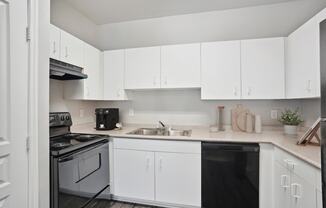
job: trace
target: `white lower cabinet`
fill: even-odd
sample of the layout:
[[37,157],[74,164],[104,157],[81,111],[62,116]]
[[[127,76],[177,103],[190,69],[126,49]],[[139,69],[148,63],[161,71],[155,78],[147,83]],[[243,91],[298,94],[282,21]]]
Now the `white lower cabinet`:
[[114,178],[113,182],[114,186],[114,197],[121,198],[136,202],[160,205],[168,205],[201,207],[201,142],[172,141],[168,141],[133,139],[122,139],[118,138],[113,140],[114,150]]
[[156,200],[161,202],[165,202],[175,204],[191,205],[196,206],[201,206],[201,158],[199,154],[166,153],[157,152],[159,153],[155,153],[155,159],[156,187],[155,191],[156,195]]
[[314,185],[308,180],[294,174],[291,178],[291,207],[294,208],[301,208],[316,207],[316,190]]
[[275,208],[314,208],[318,207],[317,205],[321,206],[321,201],[318,202],[318,190],[314,178],[315,176],[317,179],[317,169],[305,163],[301,160],[278,149],[275,152],[274,173],[274,196]]
[[275,208],[290,208],[291,206],[290,195],[291,197],[290,182],[290,174],[288,170],[284,167],[277,163],[275,163],[274,176],[274,188],[275,194],[274,192],[275,201],[274,199],[275,204]]
[[154,200],[154,153],[152,152],[134,150],[116,149],[114,151],[114,187],[115,195],[122,197],[130,198],[135,199],[150,200]]

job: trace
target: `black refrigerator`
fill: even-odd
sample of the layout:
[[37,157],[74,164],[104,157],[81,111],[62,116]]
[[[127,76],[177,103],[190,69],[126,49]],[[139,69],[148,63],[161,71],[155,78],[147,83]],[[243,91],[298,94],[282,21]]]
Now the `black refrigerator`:
[[320,75],[321,81],[321,132],[321,149],[322,181],[323,203],[323,208],[326,208],[326,20],[324,20],[320,25],[320,49],[321,77]]

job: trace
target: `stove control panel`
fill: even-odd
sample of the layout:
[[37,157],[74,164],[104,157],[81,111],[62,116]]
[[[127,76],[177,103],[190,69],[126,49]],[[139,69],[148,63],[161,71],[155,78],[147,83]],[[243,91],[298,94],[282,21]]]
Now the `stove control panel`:
[[68,127],[72,126],[72,121],[71,116],[69,112],[59,112],[55,113],[50,113],[49,118],[49,126],[52,127],[57,127],[64,126]]

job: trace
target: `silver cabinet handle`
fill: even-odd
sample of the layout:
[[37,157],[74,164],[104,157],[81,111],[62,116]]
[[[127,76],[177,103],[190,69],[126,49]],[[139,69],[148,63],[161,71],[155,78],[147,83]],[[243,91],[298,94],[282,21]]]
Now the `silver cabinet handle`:
[[308,80],[307,83],[307,88],[306,88],[308,92],[311,92],[311,80]]
[[56,54],[56,43],[57,42],[53,41],[53,54]]
[[236,85],[233,90],[234,97],[235,96],[237,96],[237,90],[238,92],[237,87]]
[[163,164],[162,159],[161,157],[159,160],[159,170],[162,171],[163,166],[162,162]]
[[164,84],[167,85],[167,77],[165,77]]
[[293,183],[292,185],[291,183],[291,193],[294,198],[299,199],[302,197],[302,185],[297,183]]
[[69,47],[65,46],[65,57],[68,58],[68,48]]
[[251,94],[251,90],[252,92],[251,87],[248,87],[247,90],[247,95],[250,96]]
[[149,170],[150,164],[150,158],[148,156],[146,159],[146,169]]
[[289,186],[289,176],[287,175],[281,175],[281,187],[287,189],[285,188],[289,188],[290,184]]

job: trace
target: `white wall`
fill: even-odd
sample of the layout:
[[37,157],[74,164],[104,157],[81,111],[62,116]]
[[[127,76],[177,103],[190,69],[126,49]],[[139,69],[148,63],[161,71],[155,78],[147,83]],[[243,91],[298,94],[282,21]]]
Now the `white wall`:
[[[63,81],[53,80],[51,78],[50,83],[50,112],[70,112],[72,116],[74,124],[78,124],[82,123],[93,122],[94,120],[94,114],[95,104],[97,103],[90,101],[85,101],[65,100],[64,97],[64,83]],[[80,110],[84,111],[84,114],[81,118],[80,114]]]
[[[133,93],[133,100],[126,102],[98,102],[96,107],[116,107],[120,108],[120,114],[122,122],[129,123],[155,124],[160,120],[166,122],[167,124],[182,125],[211,125],[215,123],[216,119],[216,110],[218,105],[225,105],[224,123],[228,125],[231,123],[231,119],[230,110],[238,104],[242,104],[250,109],[252,113],[259,114],[262,116],[262,121],[264,125],[280,125],[278,121],[270,119],[270,110],[275,109],[280,111],[286,108],[296,109],[297,107],[302,112],[302,105],[301,101],[295,100],[270,100],[264,101],[260,100],[250,101],[204,101],[200,100],[200,90],[190,90],[169,90],[147,91],[138,91]],[[134,116],[129,116],[129,111],[131,108],[134,112]]]
[[99,39],[98,45],[103,49],[114,49],[136,47],[171,44],[225,40],[256,38],[279,36],[287,36],[306,21],[326,6],[326,0],[303,0],[271,5],[228,10],[166,17],[125,22],[102,25],[99,26],[99,31],[98,35]]
[[91,21],[85,16],[81,13],[72,7],[67,3],[63,0],[51,0],[51,23],[68,32],[72,34],[86,42],[98,48],[97,41],[97,32],[98,26]]
[[321,100],[319,99],[313,99],[309,100],[302,100],[302,112],[303,116],[305,119],[306,120],[305,125],[307,126],[311,126],[320,116],[321,111],[320,113],[321,108],[320,103]]

